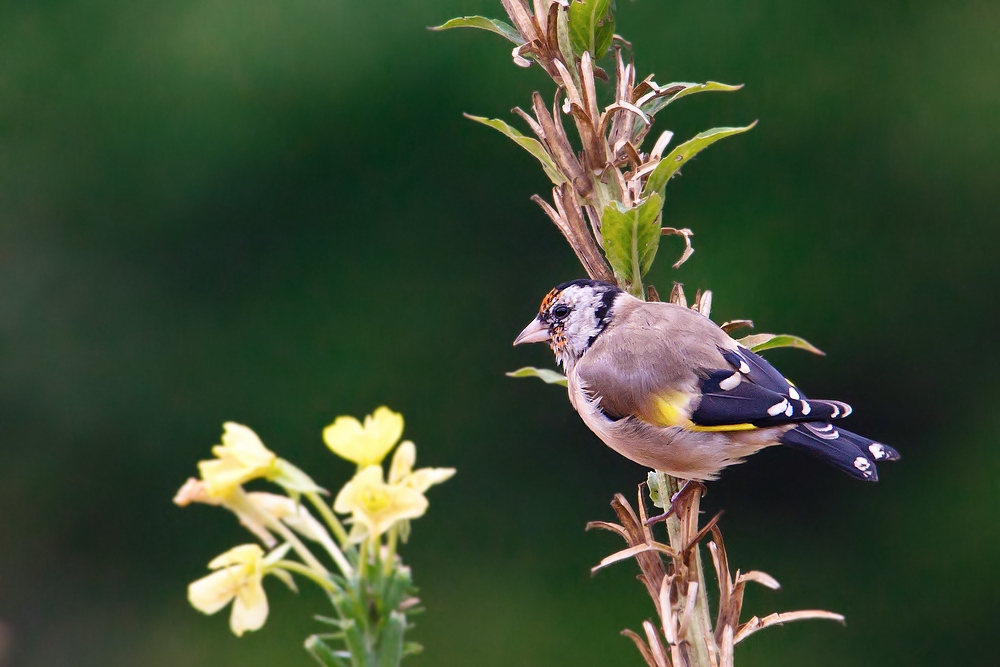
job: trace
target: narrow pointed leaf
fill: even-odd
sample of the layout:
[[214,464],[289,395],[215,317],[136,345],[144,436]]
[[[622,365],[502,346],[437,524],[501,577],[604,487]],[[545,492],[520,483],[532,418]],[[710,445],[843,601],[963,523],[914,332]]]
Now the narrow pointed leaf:
[[601,217],[605,252],[609,263],[617,277],[629,285],[633,292],[642,289],[642,277],[649,269],[655,257],[661,233],[659,223],[659,218],[663,201],[662,196],[655,192],[638,206],[626,210],[616,201],[605,208]]
[[571,41],[575,53],[578,57],[585,51],[590,52],[594,60],[601,58],[611,46],[613,38],[615,25],[614,15],[611,0],[577,0],[570,3],[569,10],[569,25]]
[[778,335],[765,333],[763,334],[755,334],[747,336],[737,341],[754,352],[759,352],[771,349],[786,347],[790,347],[805,350],[818,355],[825,356],[824,352],[814,346],[803,338],[791,335]]
[[315,659],[317,663],[323,667],[348,667],[349,661],[339,657],[335,651],[321,639],[318,636],[314,635],[308,638],[305,643],[305,647],[308,653]]
[[756,121],[746,127],[732,128],[716,128],[700,133],[690,140],[678,146],[665,157],[660,162],[650,175],[643,192],[647,194],[660,191],[673,176],[695,155],[712,144],[724,138],[748,131],[756,125]]
[[486,30],[502,36],[518,46],[526,42],[514,27],[502,21],[479,16],[462,17],[454,18],[439,26],[428,28],[433,31],[440,31],[457,28],[472,28]]
[[686,96],[702,92],[731,92],[741,89],[743,85],[732,85],[710,81],[703,83],[691,83],[683,82],[673,83],[660,87],[665,91],[675,90],[676,92],[655,97],[641,105],[642,110],[651,116],[670,104]]
[[558,185],[568,180],[561,172],[551,156],[545,149],[540,142],[535,139],[526,136],[507,123],[501,120],[475,116],[468,114],[463,114],[468,118],[492,128],[502,133],[523,148],[538,160],[546,174],[554,184]]
[[565,375],[554,370],[548,369],[541,369],[533,367],[524,367],[515,371],[506,373],[506,376],[515,378],[536,377],[546,383],[564,386],[568,386],[568,381]]

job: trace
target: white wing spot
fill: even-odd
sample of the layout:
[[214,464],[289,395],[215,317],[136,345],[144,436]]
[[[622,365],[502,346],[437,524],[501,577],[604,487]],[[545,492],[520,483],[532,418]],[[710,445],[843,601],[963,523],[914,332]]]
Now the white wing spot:
[[740,373],[733,373],[732,375],[719,382],[720,389],[727,391],[732,390],[740,384],[742,377]]
[[833,409],[833,411],[831,415],[831,418],[837,418],[840,414],[841,411],[839,406],[837,404],[833,403],[831,405]]
[[794,408],[790,402],[784,414],[788,417],[792,416],[794,412]]
[[859,471],[866,472],[870,470],[872,464],[867,458],[860,456],[855,459],[853,463],[854,467],[858,469]]
[[799,400],[800,396],[799,392],[793,387],[790,386],[788,390],[788,396],[794,400]]
[[751,370],[749,366],[745,361],[741,360],[740,364],[739,371],[744,374],[749,374]]
[[770,407],[767,411],[768,415],[772,416],[776,416],[786,411],[787,408],[789,407],[787,399],[782,399],[782,401]]
[[807,401],[803,400],[801,401],[802,405],[802,411],[803,415],[807,415],[810,414],[812,409],[810,405]]
[[869,450],[876,460],[880,460],[885,458],[885,449],[883,444],[877,443],[871,443],[868,448]]
[[853,409],[849,404],[844,403],[840,403],[843,410],[843,417],[847,417],[852,413]]

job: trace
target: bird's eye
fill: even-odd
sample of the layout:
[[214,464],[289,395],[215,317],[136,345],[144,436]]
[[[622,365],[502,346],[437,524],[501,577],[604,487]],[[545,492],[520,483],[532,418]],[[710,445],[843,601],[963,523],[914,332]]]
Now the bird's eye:
[[558,319],[562,319],[566,317],[570,312],[570,307],[564,304],[558,304],[553,308],[551,312],[554,317]]

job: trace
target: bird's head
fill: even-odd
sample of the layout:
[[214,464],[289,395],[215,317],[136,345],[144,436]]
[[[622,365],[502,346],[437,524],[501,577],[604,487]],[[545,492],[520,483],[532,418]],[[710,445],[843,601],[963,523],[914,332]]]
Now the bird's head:
[[578,360],[610,322],[614,301],[624,292],[610,283],[592,280],[582,279],[564,283],[551,290],[542,301],[538,315],[515,339],[514,344],[547,342],[553,351],[558,362],[565,368]]

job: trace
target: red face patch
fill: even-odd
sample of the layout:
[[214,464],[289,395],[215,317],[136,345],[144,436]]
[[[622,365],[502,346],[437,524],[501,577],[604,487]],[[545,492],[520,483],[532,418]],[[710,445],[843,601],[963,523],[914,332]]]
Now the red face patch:
[[544,297],[542,302],[540,308],[539,312],[542,314],[546,313],[553,304],[559,295],[559,290],[553,289]]

